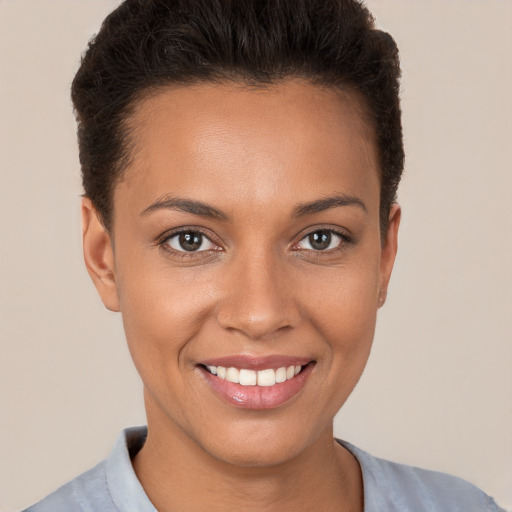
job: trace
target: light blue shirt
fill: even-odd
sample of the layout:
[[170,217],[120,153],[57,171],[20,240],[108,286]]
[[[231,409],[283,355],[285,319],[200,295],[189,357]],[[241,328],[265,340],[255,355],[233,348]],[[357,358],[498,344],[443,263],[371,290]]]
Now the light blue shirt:
[[[364,512],[502,512],[493,499],[473,485],[461,479],[445,474],[402,465],[374,457],[350,444],[340,441],[357,459],[361,467],[364,484]],[[119,437],[111,454],[96,466],[63,486],[35,505],[29,508],[24,512],[156,512],[135,474],[130,460],[143,446],[147,433],[146,427],[137,427],[124,430]]]

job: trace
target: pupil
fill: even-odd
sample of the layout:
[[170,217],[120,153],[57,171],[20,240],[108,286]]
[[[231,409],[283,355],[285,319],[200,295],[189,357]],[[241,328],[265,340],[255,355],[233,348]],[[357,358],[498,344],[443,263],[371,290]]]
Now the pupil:
[[183,233],[179,235],[179,242],[181,247],[186,251],[194,251],[200,248],[202,241],[202,236],[200,233],[188,232],[187,233]]
[[328,248],[331,242],[331,233],[327,231],[318,231],[309,235],[309,241],[312,247],[317,250],[324,250]]

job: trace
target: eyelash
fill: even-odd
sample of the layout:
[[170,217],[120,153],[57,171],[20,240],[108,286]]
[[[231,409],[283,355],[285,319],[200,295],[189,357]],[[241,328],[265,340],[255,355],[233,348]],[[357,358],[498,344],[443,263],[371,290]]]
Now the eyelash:
[[[187,227],[171,232],[167,232],[157,240],[157,245],[174,255],[184,258],[191,257],[196,257],[199,255],[211,254],[211,251],[221,251],[222,249],[217,243],[212,240],[213,237],[206,231],[198,227]],[[299,241],[293,244],[292,247],[295,251],[307,251],[319,256],[323,254],[332,254],[343,249],[348,245],[352,245],[354,242],[353,238],[344,232],[331,228],[318,227],[304,234]],[[207,240],[210,243],[217,248],[198,251],[190,251],[175,249],[170,245],[170,241],[184,234],[199,234],[203,237],[201,245]],[[336,247],[316,250],[314,249],[304,249],[296,246],[316,233],[327,233],[331,236],[333,235],[339,238],[340,240]]]
[[315,250],[316,249],[303,249],[297,248],[296,251],[306,251],[311,252],[319,256],[323,254],[333,254],[333,253],[344,249],[348,245],[352,245],[354,242],[353,238],[345,232],[328,227],[318,227],[314,229],[305,233],[299,241],[292,246],[296,248],[299,244],[315,234],[320,233],[328,233],[332,238],[332,235],[340,239],[338,243],[335,247],[331,248]]
[[[184,258],[191,257],[197,257],[198,254],[211,253],[211,251],[220,251],[219,245],[212,240],[212,236],[204,230],[198,227],[188,227],[174,231],[165,233],[157,242],[157,245],[174,255]],[[200,244],[203,244],[205,240],[209,242],[217,248],[211,249],[199,251],[193,251],[179,250],[174,248],[170,245],[170,241],[184,234],[200,234],[203,238]]]

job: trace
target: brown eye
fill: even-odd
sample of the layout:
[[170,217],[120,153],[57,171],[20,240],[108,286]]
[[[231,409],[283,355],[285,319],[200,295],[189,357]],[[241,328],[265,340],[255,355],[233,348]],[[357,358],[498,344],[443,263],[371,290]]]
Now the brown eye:
[[180,252],[198,252],[211,250],[217,247],[204,235],[198,231],[187,231],[179,233],[172,236],[167,240],[167,244],[173,249]]
[[309,234],[300,241],[298,245],[300,249],[319,251],[323,251],[336,248],[342,243],[344,237],[330,230],[318,230]]
[[310,244],[313,249],[318,250],[324,250],[329,248],[331,241],[331,233],[326,231],[319,231],[309,235],[308,238]]

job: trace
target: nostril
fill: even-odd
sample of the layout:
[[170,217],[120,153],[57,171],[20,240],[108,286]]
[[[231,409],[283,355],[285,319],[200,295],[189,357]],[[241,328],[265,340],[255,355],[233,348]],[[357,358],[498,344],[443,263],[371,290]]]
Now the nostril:
[[258,313],[244,311],[243,307],[234,305],[231,309],[226,308],[218,313],[218,322],[225,330],[238,331],[253,339],[267,339],[284,334],[293,328],[288,318],[282,313],[282,309],[278,308]]

